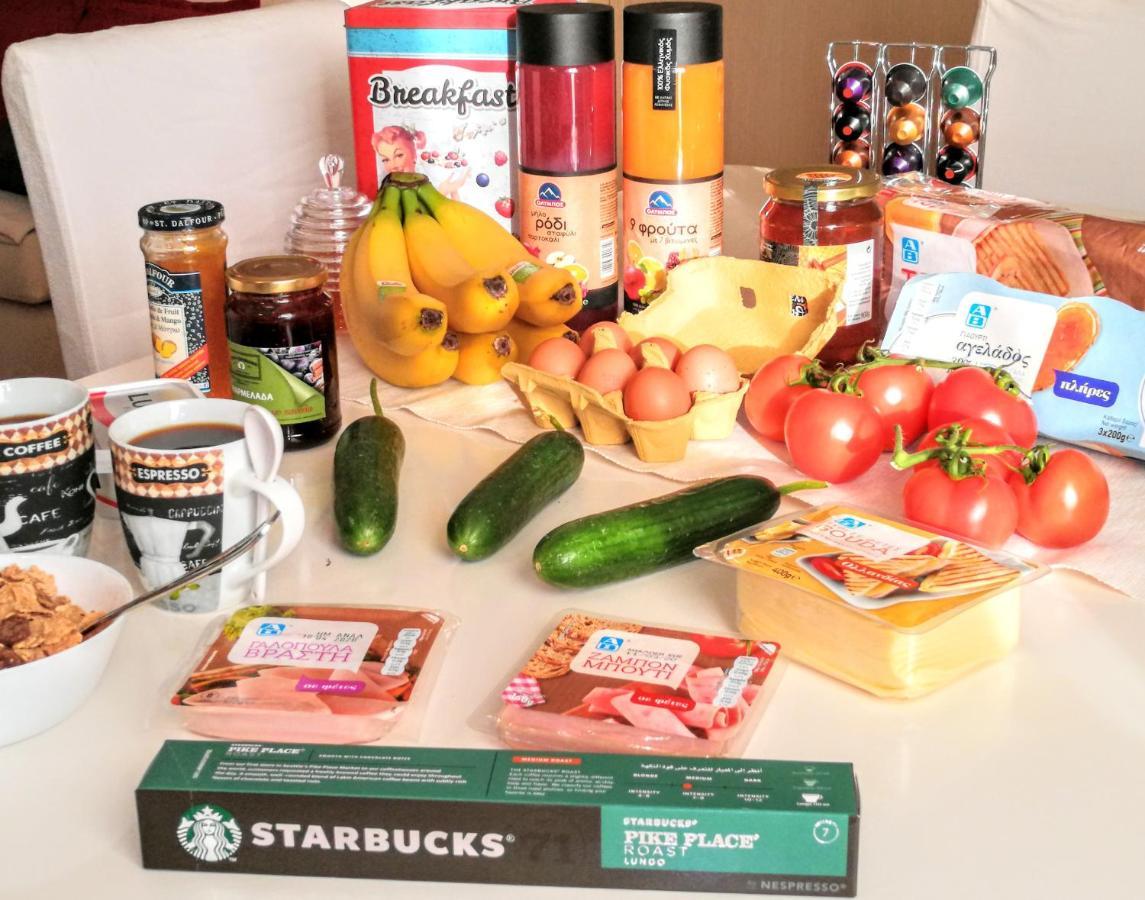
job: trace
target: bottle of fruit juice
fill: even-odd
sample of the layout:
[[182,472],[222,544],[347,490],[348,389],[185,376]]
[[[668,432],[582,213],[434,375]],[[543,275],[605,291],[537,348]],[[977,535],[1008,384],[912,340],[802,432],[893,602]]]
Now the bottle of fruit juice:
[[519,187],[522,241],[544,261],[576,273],[585,299],[582,310],[567,324],[580,331],[598,321],[615,320],[618,311],[617,216],[614,15],[611,6],[598,3],[557,3],[522,7],[517,14],[518,66],[517,70],[520,159]]
[[722,252],[724,134],[724,78],[721,7],[712,3],[675,2],[638,4],[624,9],[623,116],[623,217],[626,248],[624,278],[625,308],[637,313],[664,287],[667,270],[688,259]]

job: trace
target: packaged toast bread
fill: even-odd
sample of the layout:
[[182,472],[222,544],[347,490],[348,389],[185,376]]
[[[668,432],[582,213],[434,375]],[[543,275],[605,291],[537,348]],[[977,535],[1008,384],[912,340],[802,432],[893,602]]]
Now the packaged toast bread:
[[1145,308],[1145,222],[1126,222],[1060,209],[1030,199],[953,185],[916,173],[889,179],[878,197],[883,207],[886,233],[883,288],[893,306],[907,280],[917,275],[950,272],[981,274],[1009,287],[1062,297],[1108,296],[1140,310]]
[[1042,572],[1041,567],[1001,552],[988,551],[848,505],[829,505],[795,513],[697,548],[698,556],[736,569],[739,627],[746,636],[777,641],[790,658],[881,697],[907,698],[924,695],[988,662],[1005,656],[1017,644],[1020,587]]
[[548,631],[524,664],[503,686],[494,718],[498,735],[511,748],[717,757],[741,753],[776,683],[780,647],[775,643],[637,623],[622,618],[566,609]]

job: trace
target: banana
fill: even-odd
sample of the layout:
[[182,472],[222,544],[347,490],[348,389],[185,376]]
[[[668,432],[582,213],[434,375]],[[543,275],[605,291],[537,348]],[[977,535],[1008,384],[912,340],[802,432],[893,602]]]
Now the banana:
[[521,299],[517,317],[539,326],[557,324],[567,321],[581,309],[583,299],[579,284],[571,272],[538,262],[517,240],[490,216],[465,203],[448,199],[427,182],[417,188],[417,194],[438,222],[450,240],[469,264],[475,267],[507,270],[518,284]]
[[418,293],[399,293],[386,296],[380,301],[376,323],[376,332],[381,341],[393,352],[407,356],[419,353],[442,342],[447,330],[447,311],[445,305],[433,297]]
[[527,361],[536,347],[545,340],[555,337],[564,337],[576,343],[578,339],[576,332],[562,324],[547,326],[535,326],[523,321],[515,317],[505,328],[516,344],[518,349],[519,359]]
[[367,220],[352,236],[344,256],[342,274],[343,306],[348,328],[370,339],[379,341],[392,352],[407,355],[419,353],[441,343],[447,329],[446,307],[441,302],[414,289],[405,252],[405,245],[400,216],[400,190],[388,186],[381,193]]
[[370,370],[387,382],[400,387],[413,388],[425,387],[442,383],[451,377],[457,368],[460,356],[458,335],[448,331],[440,343],[414,355],[404,355],[396,353],[376,339],[356,333],[352,328],[350,333],[356,350]]
[[510,321],[519,306],[519,296],[516,284],[506,271],[488,266],[479,269],[467,263],[458,248],[454,247],[443,229],[430,214],[421,208],[417,195],[413,190],[403,190],[401,198],[404,221],[405,247],[414,285],[421,291],[442,301],[447,307],[450,327],[457,331],[469,333],[485,333],[500,330]]
[[482,334],[460,334],[459,361],[453,377],[466,384],[477,385],[489,384],[499,379],[502,367],[509,362],[518,360],[518,352],[515,342],[505,330]]

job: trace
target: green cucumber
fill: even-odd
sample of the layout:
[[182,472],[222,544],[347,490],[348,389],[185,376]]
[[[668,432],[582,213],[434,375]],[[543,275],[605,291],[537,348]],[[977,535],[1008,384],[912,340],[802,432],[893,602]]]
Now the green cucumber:
[[534,569],[542,580],[559,587],[589,587],[632,578],[693,559],[694,547],[773,517],[783,494],[806,487],[823,486],[821,482],[801,482],[778,488],[766,478],[744,475],[715,479],[655,499],[575,520],[550,531],[536,546],[533,556]]
[[570,487],[580,475],[584,462],[584,451],[580,441],[574,435],[558,430],[543,433],[529,440],[476,486],[458,505],[447,523],[447,540],[454,553],[464,560],[475,561],[489,557],[511,540],[540,510]]
[[399,475],[405,452],[404,436],[396,424],[384,417],[377,393],[377,383],[375,379],[369,388],[375,414],[358,419],[344,430],[337,443],[334,458],[334,517],[339,539],[345,550],[358,555],[371,555],[381,550],[393,536],[397,515]]

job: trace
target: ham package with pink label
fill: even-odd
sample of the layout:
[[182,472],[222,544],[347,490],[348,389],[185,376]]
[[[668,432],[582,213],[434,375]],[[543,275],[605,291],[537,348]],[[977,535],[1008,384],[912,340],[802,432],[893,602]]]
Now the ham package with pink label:
[[385,737],[392,742],[417,739],[421,713],[457,620],[438,611],[382,606],[292,605],[244,607],[210,628],[193,667],[170,701],[181,710],[184,726],[201,735],[232,740],[305,741],[319,743],[366,743]]
[[497,735],[511,748],[720,757],[742,753],[779,679],[780,647],[775,643],[640,623],[578,610],[565,610],[519,670],[506,681],[483,722],[494,722]]

